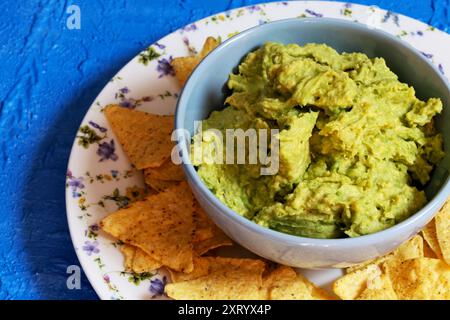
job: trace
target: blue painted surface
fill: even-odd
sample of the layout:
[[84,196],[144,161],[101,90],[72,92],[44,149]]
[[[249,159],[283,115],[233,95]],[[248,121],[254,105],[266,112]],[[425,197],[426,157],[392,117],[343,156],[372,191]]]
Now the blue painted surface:
[[[97,297],[84,275],[81,284],[81,290],[68,290],[66,286],[66,267],[79,264],[71,243],[65,215],[64,188],[66,166],[74,136],[80,122],[92,101],[112,76],[128,61],[147,45],[186,24],[211,14],[240,6],[264,2],[260,0],[215,1],[181,0],[93,1],[83,0],[65,1],[52,0],[0,1],[0,56],[2,60],[0,68],[0,194],[2,202],[0,206],[0,299],[96,299]],[[450,0],[355,0],[354,3],[371,4],[416,18],[448,32]],[[66,9],[71,3],[81,7],[81,30],[68,30],[66,26]]]

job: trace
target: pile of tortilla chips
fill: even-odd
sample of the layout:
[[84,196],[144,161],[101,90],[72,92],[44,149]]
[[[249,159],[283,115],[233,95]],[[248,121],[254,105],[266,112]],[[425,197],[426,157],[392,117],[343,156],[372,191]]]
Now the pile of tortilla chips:
[[377,259],[347,269],[347,274],[333,283],[333,289],[336,295],[342,299],[351,300],[357,299],[364,300],[450,300],[450,201],[447,201],[435,218],[422,231],[423,236],[417,235],[391,253]]
[[[167,268],[172,282],[166,285],[165,291],[168,296],[175,299],[269,299],[326,300],[337,299],[310,282],[290,267],[268,263],[260,259],[231,258],[212,255],[212,249],[233,244],[229,238],[211,221],[192,195],[180,166],[174,164],[171,160],[172,143],[170,138],[173,127],[173,116],[160,116],[111,105],[105,108],[104,112],[118,140],[134,167],[143,171],[145,182],[149,189],[147,196],[108,216],[100,222],[101,229],[125,243],[120,248],[123,254],[125,270],[136,273],[147,273],[162,267]],[[425,242],[419,234],[388,255],[347,269],[347,274],[335,282],[333,288],[336,295],[343,299],[450,299],[450,225],[450,204],[446,204],[439,214],[422,232]],[[198,56],[175,58],[172,62],[179,83],[183,85],[196,65],[213,49],[218,45],[218,41],[209,36]]]

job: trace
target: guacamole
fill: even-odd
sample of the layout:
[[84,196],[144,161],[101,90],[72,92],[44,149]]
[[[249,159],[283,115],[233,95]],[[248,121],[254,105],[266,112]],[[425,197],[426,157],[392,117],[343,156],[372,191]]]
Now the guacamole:
[[[217,129],[224,132],[228,129],[279,129],[279,171],[274,175],[260,175],[261,164],[218,164],[195,161],[199,175],[209,189],[226,205],[245,217],[265,227],[295,235],[317,238],[354,237],[373,233],[390,227],[407,218],[423,207],[427,200],[422,188],[430,180],[430,173],[443,156],[442,137],[433,126],[433,117],[442,111],[442,101],[435,97],[423,102],[416,98],[414,88],[400,82],[382,58],[371,58],[361,53],[339,53],[324,44],[288,45],[269,42],[257,50],[248,54],[228,80],[229,95],[222,110],[213,112],[202,124],[202,130]],[[203,135],[201,143],[207,150],[211,140]]]

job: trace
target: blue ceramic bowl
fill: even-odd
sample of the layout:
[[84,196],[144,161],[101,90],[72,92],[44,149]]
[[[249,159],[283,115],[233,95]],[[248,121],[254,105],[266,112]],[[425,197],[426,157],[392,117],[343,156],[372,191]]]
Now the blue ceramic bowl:
[[[400,80],[414,87],[419,98],[440,97],[444,104],[444,110],[437,120],[437,127],[444,135],[446,151],[450,150],[450,126],[443,125],[450,122],[450,92],[448,83],[435,67],[416,50],[401,40],[382,31],[371,29],[364,25],[335,19],[310,18],[283,20],[255,27],[237,35],[222,44],[206,57],[194,71],[186,84],[178,102],[175,118],[175,129],[186,129],[192,135],[195,121],[207,118],[213,110],[222,109],[224,100],[224,88],[230,73],[249,52],[269,41],[304,44],[309,43],[325,43],[340,52],[362,52],[371,57],[383,57],[391,69],[398,75]],[[380,232],[355,238],[333,239],[316,239],[294,236],[265,228],[241,216],[222,203],[204,184],[191,164],[183,165],[189,183],[198,201],[212,219],[227,235],[247,249],[265,258],[290,266],[310,268],[344,267],[380,256],[394,249],[400,244],[415,234],[429,222],[450,194],[449,172],[450,164],[450,157],[448,154],[434,172],[426,191],[429,201],[427,205],[408,219],[390,228]],[[184,162],[187,163],[188,155],[189,134],[182,130],[177,130],[177,138]]]

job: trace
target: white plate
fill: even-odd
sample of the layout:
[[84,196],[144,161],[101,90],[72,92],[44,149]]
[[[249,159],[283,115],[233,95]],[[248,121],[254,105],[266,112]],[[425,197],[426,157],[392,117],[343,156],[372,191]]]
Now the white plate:
[[[421,51],[438,66],[443,74],[450,74],[450,57],[445,49],[450,47],[450,39],[449,35],[416,20],[372,7],[335,2],[313,1],[300,1],[298,2],[281,2],[257,5],[237,9],[218,14],[193,23],[168,35],[137,55],[109,82],[96,99],[85,116],[80,128],[89,128],[84,133],[79,131],[75,140],[69,161],[66,188],[66,198],[67,214],[72,240],[80,262],[90,282],[101,299],[152,299],[165,298],[161,293],[165,279],[164,273],[156,273],[144,279],[136,279],[131,275],[123,272],[123,258],[117,247],[116,241],[98,230],[97,221],[127,202],[126,193],[127,188],[144,186],[142,174],[132,169],[129,162],[100,110],[109,103],[119,103],[125,106],[153,113],[164,114],[173,114],[180,89],[169,63],[172,57],[183,56],[200,49],[207,36],[220,37],[224,40],[239,32],[262,23],[281,19],[299,17],[330,17],[356,21],[382,29],[403,39]],[[342,274],[342,270],[301,270],[310,280],[321,286],[328,287],[331,282]],[[91,139],[82,139],[90,133],[95,133]],[[85,147],[78,143],[85,141]]]

